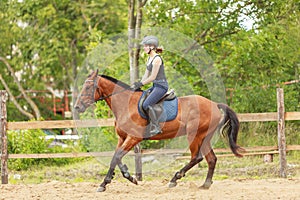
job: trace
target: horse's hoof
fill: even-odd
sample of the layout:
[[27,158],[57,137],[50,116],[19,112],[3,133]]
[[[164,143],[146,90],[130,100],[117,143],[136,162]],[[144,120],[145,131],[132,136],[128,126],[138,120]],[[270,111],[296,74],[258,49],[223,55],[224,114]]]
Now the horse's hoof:
[[213,182],[209,183],[204,183],[200,188],[200,189],[207,190],[209,189],[212,183]]
[[176,186],[178,184],[175,182],[169,182],[169,188],[172,188]]
[[138,182],[136,178],[134,177],[133,176],[132,183],[133,183],[137,185],[138,185]]
[[104,187],[100,186],[97,190],[97,192],[103,192],[107,189]]
[[199,187],[201,188],[200,189],[204,190],[208,190],[210,187],[203,185]]

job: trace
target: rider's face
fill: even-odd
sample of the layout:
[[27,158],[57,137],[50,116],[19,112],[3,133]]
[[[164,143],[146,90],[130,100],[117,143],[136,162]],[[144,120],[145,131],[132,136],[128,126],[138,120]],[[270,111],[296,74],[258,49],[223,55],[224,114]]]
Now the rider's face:
[[144,50],[147,54],[148,51],[149,53],[150,45],[144,45]]
[[151,49],[152,48],[153,50],[154,46],[150,45],[144,45],[144,52],[148,53]]

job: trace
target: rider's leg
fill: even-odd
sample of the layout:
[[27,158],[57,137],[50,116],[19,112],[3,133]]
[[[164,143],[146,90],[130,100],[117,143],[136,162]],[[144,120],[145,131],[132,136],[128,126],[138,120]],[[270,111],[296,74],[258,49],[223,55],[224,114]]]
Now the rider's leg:
[[154,105],[164,96],[167,91],[166,89],[159,87],[153,87],[152,91],[143,104],[143,109],[147,112],[150,122],[150,132],[148,132],[148,137],[150,137],[153,135],[160,133],[161,131],[159,124],[159,117],[153,108]]
[[156,112],[152,106],[148,106],[148,110],[147,111],[150,121],[150,128],[151,128],[149,132],[148,137],[150,137],[157,134],[161,133],[161,129],[159,123],[159,117],[160,117]]

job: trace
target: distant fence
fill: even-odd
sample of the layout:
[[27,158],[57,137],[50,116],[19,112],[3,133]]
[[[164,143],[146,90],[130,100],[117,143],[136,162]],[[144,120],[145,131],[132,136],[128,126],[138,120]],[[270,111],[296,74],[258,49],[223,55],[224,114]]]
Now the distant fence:
[[[112,156],[114,152],[101,152],[79,153],[67,153],[45,154],[12,154],[8,155],[7,148],[7,130],[36,129],[72,128],[83,127],[97,127],[114,126],[114,119],[76,120],[65,120],[43,121],[19,122],[7,122],[7,118],[6,105],[7,95],[6,91],[0,91],[0,123],[1,145],[1,174],[2,184],[8,184],[8,172],[7,163],[9,158],[64,158],[79,157],[102,156]],[[259,121],[263,122],[268,121],[278,121],[278,146],[246,148],[247,152],[245,155],[280,154],[280,171],[281,177],[286,177],[286,151],[293,150],[300,150],[300,145],[292,145],[286,146],[284,129],[286,120],[300,120],[300,112],[284,112],[284,108],[283,89],[277,89],[277,104],[278,112],[264,113],[256,113],[238,114],[239,122],[254,122]],[[218,155],[218,157],[227,156],[232,156],[232,154],[227,154],[231,151],[228,149],[213,149]],[[159,151],[160,154],[179,153],[187,153],[182,150],[167,150]],[[157,151],[151,151],[147,150],[141,152],[144,154],[154,154],[159,152]],[[187,159],[183,156],[176,159]],[[141,172],[140,168],[135,170]],[[128,153],[132,155],[134,153]]]

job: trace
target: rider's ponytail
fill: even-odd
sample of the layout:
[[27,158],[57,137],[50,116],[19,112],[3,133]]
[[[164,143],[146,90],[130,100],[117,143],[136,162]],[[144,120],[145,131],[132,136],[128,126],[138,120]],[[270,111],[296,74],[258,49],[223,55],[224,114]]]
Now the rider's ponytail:
[[156,53],[162,53],[163,52],[163,48],[156,48],[155,52],[156,50]]

